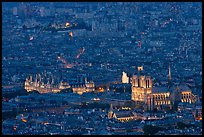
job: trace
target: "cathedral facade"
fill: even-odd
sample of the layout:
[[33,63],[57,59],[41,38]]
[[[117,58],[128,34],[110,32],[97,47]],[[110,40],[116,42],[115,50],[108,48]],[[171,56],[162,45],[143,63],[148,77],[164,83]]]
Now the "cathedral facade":
[[152,79],[150,76],[146,76],[140,72],[143,71],[143,67],[141,70],[141,67],[138,67],[138,73],[137,75],[133,75],[131,83],[132,85],[132,91],[131,100],[136,101],[134,102],[142,103],[145,109],[148,110],[152,110],[155,108],[161,108],[161,106],[166,106],[172,108],[172,107],[176,101],[179,102],[185,102],[194,103],[195,101],[195,97],[192,93],[192,92],[187,85],[183,84],[175,86],[174,87],[171,83],[171,77],[170,66],[169,68],[168,81],[169,85],[167,86],[157,87],[153,87],[153,84]]

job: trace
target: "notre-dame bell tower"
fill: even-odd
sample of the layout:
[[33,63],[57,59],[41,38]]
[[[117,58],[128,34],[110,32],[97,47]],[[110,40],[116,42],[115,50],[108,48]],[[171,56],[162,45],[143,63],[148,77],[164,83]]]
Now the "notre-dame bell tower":
[[152,92],[152,80],[150,76],[146,76],[142,74],[143,68],[144,67],[138,67],[138,73],[137,75],[133,75],[132,80],[132,94],[131,99],[134,101],[139,102],[143,102],[145,104],[149,103],[148,102],[148,97]]

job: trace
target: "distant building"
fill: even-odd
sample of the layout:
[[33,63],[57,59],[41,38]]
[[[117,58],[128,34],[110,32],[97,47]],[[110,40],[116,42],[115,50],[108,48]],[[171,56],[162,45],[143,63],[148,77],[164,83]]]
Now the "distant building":
[[32,76],[31,76],[28,78],[26,78],[25,85],[24,85],[26,90],[28,91],[26,92],[29,92],[33,90],[35,90],[39,92],[40,93],[47,93],[52,92],[56,93],[62,91],[60,90],[70,88],[70,85],[66,82],[60,82],[58,86],[54,86],[54,80],[52,77],[52,82],[50,83],[49,79],[46,84],[42,79],[40,74],[37,75],[36,76],[36,77],[34,81],[32,80]]
[[52,76],[51,81],[48,78],[47,83],[44,81],[42,79],[40,74],[38,74],[33,82],[32,77],[31,75],[29,78],[26,78],[25,85],[25,89],[29,92],[33,90],[35,90],[41,93],[47,93],[52,92],[56,93],[59,92],[64,89],[71,88],[72,88],[73,92],[78,94],[82,94],[86,92],[90,92],[95,91],[95,85],[93,81],[88,82],[86,78],[84,83],[81,83],[69,85],[69,83],[61,81],[58,85],[54,85],[54,80]]
[[128,78],[127,73],[123,72],[122,77],[122,83],[129,83],[129,76]]
[[93,81],[89,81],[91,82],[87,82],[83,84],[76,84],[71,86],[73,90],[73,92],[78,94],[82,94],[86,92],[91,92],[95,91],[95,85]]
[[133,112],[129,110],[121,111],[114,111],[111,103],[110,108],[110,109],[108,113],[108,118],[111,119],[113,118],[119,120],[117,121],[126,122],[132,120],[140,119],[145,120],[146,118],[146,117],[139,113]]
[[117,111],[119,112],[114,112],[114,115],[113,113],[114,118],[115,118],[120,121],[123,122],[133,120],[136,118],[134,114],[130,111],[123,111],[125,112],[121,111]]
[[143,103],[146,110],[152,110],[155,108],[159,108],[163,105],[169,106],[171,108],[172,106],[176,101],[181,102],[185,102],[194,103],[195,101],[195,97],[192,93],[192,92],[188,87],[188,86],[183,84],[176,87],[175,88],[171,83],[171,75],[170,68],[169,66],[168,84],[171,84],[171,85],[160,87],[153,87],[153,83],[151,77],[149,76],[145,76],[142,71],[141,67],[138,67],[138,75],[133,75],[132,80],[132,100],[139,103]]
[[108,117],[109,119],[113,118],[113,107],[111,103],[110,105],[110,109],[108,113]]

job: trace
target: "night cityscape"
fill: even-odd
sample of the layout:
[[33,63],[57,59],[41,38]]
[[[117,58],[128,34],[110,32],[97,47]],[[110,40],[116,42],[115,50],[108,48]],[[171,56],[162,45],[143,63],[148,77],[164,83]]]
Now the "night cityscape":
[[8,135],[202,135],[202,2],[2,2],[2,135]]

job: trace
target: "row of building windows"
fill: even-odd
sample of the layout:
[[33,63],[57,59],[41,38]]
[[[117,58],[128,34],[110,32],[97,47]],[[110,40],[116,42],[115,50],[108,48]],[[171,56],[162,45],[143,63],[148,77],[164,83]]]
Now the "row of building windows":
[[155,101],[155,105],[157,105],[168,104],[169,106],[170,102],[171,101]]
[[122,122],[132,120],[134,118],[132,117],[127,117],[125,118],[117,118],[118,120]]
[[181,99],[181,102],[187,102],[192,103],[192,100],[190,99]]
[[162,94],[160,95],[153,95],[154,99],[157,99],[155,100],[160,99],[165,99],[169,97],[169,94]]
[[139,87],[150,88],[151,86],[151,81],[149,79],[145,80],[143,80],[139,78],[137,79],[133,79],[133,85]]
[[191,98],[191,94],[182,94],[182,98],[184,99],[185,98]]

